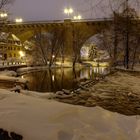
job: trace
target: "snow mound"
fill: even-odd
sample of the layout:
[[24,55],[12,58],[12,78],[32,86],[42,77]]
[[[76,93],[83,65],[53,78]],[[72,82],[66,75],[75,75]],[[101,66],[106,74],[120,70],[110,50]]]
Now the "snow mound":
[[14,71],[5,70],[0,72],[0,76],[13,76],[13,77],[17,76],[17,73]]
[[133,117],[129,117],[115,113],[110,112],[102,109],[98,107],[93,108],[89,108],[77,106],[70,105],[54,101],[55,100],[43,100],[38,98],[34,98],[30,96],[26,96],[22,94],[19,94],[5,90],[0,89],[0,127],[10,132],[13,131],[17,133],[22,135],[24,140],[98,140],[113,140],[123,139],[132,140],[138,140],[140,136],[140,118]]

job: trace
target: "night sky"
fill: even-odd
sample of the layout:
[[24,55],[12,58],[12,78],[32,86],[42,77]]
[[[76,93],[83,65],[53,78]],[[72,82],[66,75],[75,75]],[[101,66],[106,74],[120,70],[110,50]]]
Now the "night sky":
[[[20,17],[22,17],[25,21],[29,21],[34,20],[34,21],[39,20],[57,20],[66,18],[66,16],[63,12],[63,10],[64,8],[69,6],[73,7],[74,11],[75,11],[75,15],[80,14],[81,14],[83,18],[94,18],[98,16],[99,11],[98,1],[96,0],[92,1],[94,0],[15,0],[15,2],[11,5],[9,7],[10,13],[11,18]],[[94,7],[91,11],[91,2]]]
[[[25,20],[23,21],[30,21],[49,20],[59,20],[66,18],[66,16],[63,12],[63,10],[64,8],[69,6],[73,8],[75,12],[73,15],[81,14],[83,18],[93,18],[91,19],[98,18],[107,17],[109,14],[109,4],[106,2],[109,0],[15,0],[15,2],[11,5],[9,6],[10,18],[21,17]],[[116,0],[116,2],[121,1],[123,0]],[[115,0],[111,0],[113,1]],[[134,1],[136,0],[132,0]]]

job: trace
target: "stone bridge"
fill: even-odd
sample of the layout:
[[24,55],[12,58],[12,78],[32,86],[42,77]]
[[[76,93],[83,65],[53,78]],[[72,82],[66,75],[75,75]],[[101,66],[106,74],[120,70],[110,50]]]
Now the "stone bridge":
[[112,19],[105,19],[87,20],[83,20],[75,21],[68,19],[63,20],[65,21],[42,21],[32,22],[14,23],[2,24],[1,27],[2,31],[7,32],[13,33],[14,34],[23,42],[29,39],[34,36],[39,32],[42,31],[47,32],[51,32],[51,30],[56,29],[64,29],[63,35],[64,41],[63,39],[64,45],[64,55],[71,58],[73,55],[75,50],[73,49],[74,43],[80,41],[77,39],[76,41],[76,34],[79,34],[79,38],[81,41],[80,43],[82,48],[82,44],[84,44],[87,39],[96,34],[101,32],[104,29],[109,27],[112,23]]

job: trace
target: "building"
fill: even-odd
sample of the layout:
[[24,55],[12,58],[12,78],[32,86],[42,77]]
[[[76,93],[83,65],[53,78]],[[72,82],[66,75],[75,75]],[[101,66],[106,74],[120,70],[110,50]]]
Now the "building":
[[20,40],[13,34],[11,34],[1,33],[0,38],[0,60],[11,61],[11,62],[14,61],[12,62],[21,61],[25,56],[25,51],[23,46]]

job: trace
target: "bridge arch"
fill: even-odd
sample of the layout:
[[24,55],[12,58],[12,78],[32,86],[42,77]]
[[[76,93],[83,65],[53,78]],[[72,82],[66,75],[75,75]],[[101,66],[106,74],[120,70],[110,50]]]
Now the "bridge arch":
[[96,34],[92,36],[82,45],[80,52],[81,58],[81,60],[86,61],[108,61],[110,58],[108,51],[109,50],[107,50],[103,47],[102,40],[101,42],[100,37],[103,35],[101,34]]
[[[69,20],[53,22],[38,22],[33,23],[29,22],[30,23],[14,24],[9,24],[4,26],[3,30],[7,31],[5,32],[10,32],[14,34],[23,42],[34,36],[37,33],[41,31],[49,32],[50,31],[55,28],[64,28],[65,32],[64,33],[64,44],[65,52],[66,57],[69,57],[69,59],[72,59],[75,54],[75,46],[76,42],[79,42],[79,44],[82,48],[82,46],[87,39],[96,34],[102,31],[103,29],[108,27],[112,21],[108,20],[106,22],[103,18],[103,20],[95,21],[96,20],[84,21],[73,21]],[[79,52],[80,54],[80,51]]]

